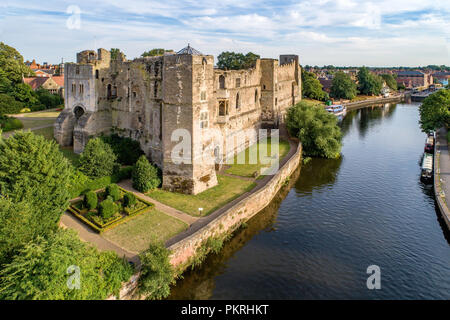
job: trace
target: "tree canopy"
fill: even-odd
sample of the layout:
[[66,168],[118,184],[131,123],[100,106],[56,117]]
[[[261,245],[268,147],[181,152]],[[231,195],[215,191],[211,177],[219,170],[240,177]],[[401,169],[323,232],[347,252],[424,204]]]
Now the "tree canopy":
[[419,122],[423,131],[426,132],[437,129],[443,126],[449,127],[450,121],[450,89],[442,89],[428,96],[423,102],[419,108],[420,116]]
[[217,67],[220,69],[229,70],[237,70],[251,68],[255,66],[256,60],[260,58],[260,56],[251,52],[249,52],[245,55],[241,53],[230,52],[226,51],[221,53],[218,57]]
[[172,50],[168,50],[161,48],[155,48],[148,51],[146,51],[140,56],[143,57],[160,56],[164,55],[164,53],[169,52],[175,52]]
[[84,149],[79,159],[79,165],[78,169],[83,173],[90,177],[99,178],[97,177],[108,176],[112,174],[116,165],[116,160],[117,158],[109,144],[105,143],[101,138],[94,138],[89,140]]
[[13,83],[20,83],[23,76],[29,76],[34,74],[30,68],[24,64],[22,55],[13,47],[9,46],[2,42],[0,42],[0,70],[3,72],[0,75],[0,79],[2,75],[3,76]]
[[6,139],[0,139],[0,195],[7,198],[16,203],[24,201],[32,205],[34,218],[38,223],[34,225],[38,234],[44,235],[55,229],[62,213],[67,208],[70,195],[68,189],[73,169],[69,162],[60,151],[57,144],[31,132],[19,132]]
[[351,79],[349,75],[341,71],[336,72],[332,81],[332,85],[330,89],[330,95],[335,98],[353,99],[357,95],[357,91],[355,82]]
[[342,135],[341,130],[337,124],[337,118],[333,115],[327,112],[322,105],[311,105],[302,101],[288,109],[286,124],[290,134],[299,138],[302,144],[304,154],[308,156],[331,158],[336,158],[340,156]]
[[324,90],[323,92],[323,87],[320,82],[314,74],[310,72],[304,71],[302,68],[302,92],[303,96],[313,99],[324,101],[328,99],[328,95]]
[[381,74],[380,76],[386,83],[389,88],[393,90],[397,90],[398,89],[397,82],[395,78],[392,74]]
[[362,67],[359,69],[358,76],[358,89],[360,93],[367,95],[378,95],[381,93],[382,85],[382,79],[378,76],[370,72],[368,68],[366,67]]
[[[13,259],[10,263],[4,265],[0,273],[0,299],[13,300],[75,300],[94,299],[98,300],[107,298],[109,294],[113,293],[117,294],[121,287],[121,283],[128,280],[133,271],[131,266],[125,261],[112,252],[100,252],[95,248],[84,242],[80,241],[75,231],[71,230],[60,229],[47,238],[39,237],[34,241],[26,244]],[[77,275],[79,275],[79,282],[77,282]]]

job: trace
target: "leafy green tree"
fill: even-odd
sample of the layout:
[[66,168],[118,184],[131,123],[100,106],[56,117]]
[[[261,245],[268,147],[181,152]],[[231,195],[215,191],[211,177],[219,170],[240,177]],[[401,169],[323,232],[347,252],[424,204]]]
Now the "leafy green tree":
[[7,75],[5,71],[0,69],[0,93],[10,93],[12,90],[12,81],[8,79]]
[[328,95],[324,90],[323,92],[323,87],[320,82],[313,73],[307,72],[302,70],[302,94],[306,97],[317,100],[324,101],[328,99]]
[[340,157],[342,134],[337,122],[337,118],[325,110],[323,106],[319,105],[311,105],[302,101],[288,109],[287,118],[287,127],[291,135],[300,139],[303,149],[303,154],[307,156],[330,158],[336,158]]
[[121,193],[120,195],[120,190],[117,184],[111,184],[106,187],[106,194],[112,197],[113,201],[117,201],[120,199]]
[[117,161],[124,165],[133,165],[137,161],[140,156],[144,154],[144,153],[140,146],[139,142],[127,137],[121,137],[116,134],[106,136],[102,136],[101,139],[110,146],[117,157]]
[[0,93],[0,116],[7,114],[15,114],[19,113],[22,108],[24,108],[24,104],[20,102],[15,100],[11,95]]
[[362,67],[359,69],[358,76],[358,89],[360,93],[367,95],[379,95],[381,91],[382,87],[382,82],[381,78],[374,74],[370,72],[368,68],[366,67]]
[[37,98],[39,103],[45,106],[46,109],[53,108],[54,108],[64,103],[64,100],[57,94],[53,94],[49,92],[49,91],[42,88],[35,91],[36,98]]
[[79,170],[88,176],[96,178],[104,176],[108,176],[112,174],[116,165],[116,156],[109,145],[103,142],[101,138],[94,138],[89,140],[86,146],[79,159]]
[[35,224],[39,222],[34,219],[33,211],[30,205],[25,202],[21,202],[15,203],[8,199],[0,197],[0,265],[10,260],[17,250],[30,241],[36,236],[36,228]]
[[58,145],[53,141],[49,141],[40,135],[36,135],[31,132],[19,132],[7,139],[0,139],[0,194],[8,198],[15,203],[26,201],[33,207],[34,219],[38,222],[35,227],[38,234],[44,235],[55,229],[62,213],[68,207],[69,193],[68,188],[73,169],[68,161],[60,151]]
[[145,155],[142,155],[135,164],[133,168],[132,177],[132,181],[133,187],[137,190],[141,192],[146,192],[159,186],[161,181],[158,175],[158,169],[149,163],[149,162]]
[[144,57],[159,56],[161,56],[165,54],[163,53],[170,52],[175,52],[172,50],[168,50],[161,48],[154,48],[154,49],[147,51],[146,51],[140,56]]
[[241,53],[230,52],[222,52],[218,57],[217,67],[220,69],[231,70],[238,70],[242,69],[251,68],[255,66],[256,60],[260,58],[260,56],[251,52],[249,52],[245,55]]
[[380,76],[386,83],[389,88],[393,90],[397,90],[397,83],[395,77],[391,74],[381,74]]
[[170,294],[170,285],[174,280],[174,271],[169,259],[170,251],[162,244],[157,244],[151,243],[149,249],[140,255],[141,265],[141,275],[139,279],[139,285],[138,283],[139,292],[148,299],[156,300],[157,299],[162,299],[166,297]]
[[121,51],[120,49],[116,48],[111,48],[110,52],[111,54],[111,60],[118,60],[122,58],[122,56],[125,57],[125,56]]
[[24,64],[22,55],[13,47],[9,46],[2,42],[0,42],[0,69],[5,77],[14,84],[17,84],[21,82],[23,76],[31,76],[35,74],[29,67]]
[[450,89],[442,89],[430,95],[424,100],[422,104],[419,108],[420,116],[419,122],[423,131],[426,132],[437,129],[444,126],[448,127],[450,123]]
[[31,106],[38,103],[38,99],[37,99],[36,95],[32,89],[31,86],[25,83],[20,83],[15,85],[12,92],[12,96],[18,101],[19,101],[23,103],[27,106]]
[[85,207],[86,207],[90,210],[94,209],[96,208],[98,204],[98,200],[97,195],[94,191],[88,191],[84,196],[84,202],[83,200]]
[[330,93],[332,97],[340,99],[341,98],[348,99],[352,99],[356,96],[357,92],[356,85],[352,80],[349,75],[341,71],[336,72],[332,81],[332,85],[330,89]]
[[[133,271],[131,266],[125,261],[112,252],[100,252],[95,248],[79,240],[75,231],[60,229],[46,239],[41,237],[25,245],[10,263],[4,265],[0,273],[0,299],[11,300],[101,300],[106,298],[111,294],[118,294],[121,287],[121,283],[129,279]],[[77,289],[76,272],[80,275],[79,289]]]
[[99,204],[99,212],[103,219],[106,220],[110,218],[116,213],[118,212],[118,207],[114,202],[112,198],[112,197],[109,196]]

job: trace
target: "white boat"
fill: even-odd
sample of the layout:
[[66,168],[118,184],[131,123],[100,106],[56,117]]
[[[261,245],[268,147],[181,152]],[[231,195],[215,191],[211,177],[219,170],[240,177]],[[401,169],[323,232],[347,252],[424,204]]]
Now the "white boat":
[[421,167],[421,179],[428,182],[428,181],[432,181],[433,175],[433,155],[428,153],[424,153],[424,154]]
[[331,106],[326,106],[325,108],[328,112],[333,114],[337,116],[341,116],[345,115],[346,111],[346,107],[342,105],[329,105]]

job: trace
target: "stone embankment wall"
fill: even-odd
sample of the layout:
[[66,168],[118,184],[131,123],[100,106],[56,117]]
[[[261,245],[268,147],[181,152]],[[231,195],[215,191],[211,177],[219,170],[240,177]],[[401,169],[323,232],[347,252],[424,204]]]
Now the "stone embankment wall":
[[283,185],[290,177],[300,163],[302,150],[301,144],[298,145],[296,152],[280,169],[264,187],[251,194],[224,212],[219,216],[193,234],[170,246],[168,249],[172,251],[171,258],[171,262],[173,266],[178,267],[189,262],[190,259],[195,256],[197,249],[206,241],[211,237],[215,238],[231,233],[244,222],[247,221],[267,206]]
[[382,104],[387,103],[400,102],[405,98],[405,94],[397,94],[399,95],[383,98],[377,98],[359,101],[355,102],[347,103],[343,104],[346,106],[347,110],[351,110],[366,107],[375,104]]
[[[449,230],[450,230],[450,211],[445,201],[445,194],[441,187],[440,172],[440,149],[439,151],[440,144],[437,144],[435,148],[434,159],[434,188],[435,198],[440,212]],[[438,141],[438,135],[435,140]],[[439,132],[436,133],[439,134]]]

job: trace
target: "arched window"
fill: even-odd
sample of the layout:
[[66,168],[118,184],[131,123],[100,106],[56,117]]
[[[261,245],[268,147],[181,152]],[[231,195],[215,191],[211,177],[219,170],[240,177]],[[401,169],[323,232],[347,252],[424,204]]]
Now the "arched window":
[[76,118],[77,121],[82,115],[83,115],[85,111],[84,110],[81,106],[78,106],[74,108],[74,114]]
[[219,104],[219,116],[223,116],[227,115],[226,104],[226,102],[224,101],[220,101]]
[[240,100],[239,93],[237,93],[236,98],[236,109],[240,108]]
[[220,75],[219,78],[219,89],[225,89],[225,77],[222,75]]
[[117,88],[118,87],[114,86],[112,88],[111,94],[111,98],[116,98],[117,96]]
[[95,78],[98,79],[99,79],[99,70],[97,70],[99,69],[95,70]]
[[108,84],[107,89],[107,98],[111,98],[112,92],[112,88],[111,84]]
[[258,91],[256,88],[255,93],[255,103],[257,103],[258,95]]

